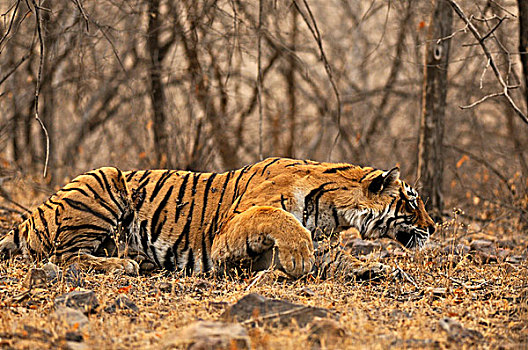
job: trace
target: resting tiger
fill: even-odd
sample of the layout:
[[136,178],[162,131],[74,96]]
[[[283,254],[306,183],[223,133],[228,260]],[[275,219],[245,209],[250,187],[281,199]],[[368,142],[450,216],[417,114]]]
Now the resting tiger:
[[93,170],[74,179],[33,211],[27,219],[8,233],[0,242],[0,251],[5,256],[21,254],[29,258],[47,258],[54,262],[69,263],[73,261],[102,270],[122,269],[131,274],[151,267],[185,271],[189,273],[218,271],[223,267],[249,263],[254,270],[265,269],[273,265],[293,277],[299,277],[312,271],[319,242],[349,227],[355,227],[366,240],[389,236],[409,248],[422,246],[435,227],[416,191],[400,179],[398,168],[386,171],[340,163],[326,163],[280,158],[270,158],[255,164],[221,174],[168,170],[123,171],[109,167]]

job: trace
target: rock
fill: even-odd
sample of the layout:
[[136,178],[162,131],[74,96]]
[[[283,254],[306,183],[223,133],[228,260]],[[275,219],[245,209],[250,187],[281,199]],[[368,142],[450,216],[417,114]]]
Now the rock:
[[346,247],[352,255],[367,255],[374,252],[378,252],[382,250],[382,246],[380,242],[363,240],[359,238],[355,238],[346,242]]
[[311,324],[308,332],[309,334],[308,339],[312,342],[314,342],[317,347],[329,347],[336,348],[338,344],[348,333],[344,327],[338,322],[332,319],[325,319],[315,318],[313,323]]
[[61,306],[71,307],[72,308],[77,309],[85,313],[90,313],[95,312],[95,309],[100,305],[94,292],[89,290],[83,291],[74,291],[60,296],[55,299],[54,303],[56,307]]
[[454,341],[467,341],[469,340],[474,341],[482,339],[483,335],[479,332],[475,330],[465,328],[457,321],[450,318],[444,318],[439,321],[440,328],[444,330],[447,334],[449,340]]
[[46,272],[42,269],[37,268],[34,268],[30,269],[23,282],[23,286],[30,289],[36,287],[36,288],[41,287],[46,287],[47,285],[47,277]]
[[138,312],[139,310],[138,306],[127,297],[126,296],[121,294],[122,295],[118,295],[112,304],[105,308],[105,312],[112,313],[116,312],[117,309],[125,310],[129,310],[134,312]]
[[326,318],[338,318],[331,310],[296,304],[290,302],[274,299],[269,299],[257,294],[253,293],[245,296],[230,307],[219,317],[224,321],[236,321],[246,323],[259,323],[289,325],[294,319],[300,327],[303,327],[312,321],[315,317]]
[[384,264],[375,262],[367,265],[368,266],[362,266],[352,271],[353,276],[354,276],[356,281],[373,281],[375,282],[380,280],[389,273],[391,269],[389,266]]
[[476,239],[478,240],[473,240],[470,244],[471,249],[476,250],[486,250],[490,248],[492,248],[493,242],[488,240],[480,239]]
[[55,312],[50,316],[65,324],[69,327],[78,327],[80,330],[89,324],[89,320],[87,316],[86,316],[80,311],[76,309],[68,307],[60,306],[55,311]]
[[52,283],[53,284],[55,283],[62,278],[62,273],[58,266],[50,262],[49,262],[42,266],[42,270],[44,270],[45,271],[48,282]]
[[161,342],[163,348],[183,347],[190,350],[227,349],[251,349],[250,339],[245,328],[239,324],[209,321],[197,321],[173,333],[167,334]]

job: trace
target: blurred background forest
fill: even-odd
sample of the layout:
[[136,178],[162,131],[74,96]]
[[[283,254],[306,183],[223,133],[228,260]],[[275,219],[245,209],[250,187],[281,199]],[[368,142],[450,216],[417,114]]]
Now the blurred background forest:
[[[476,222],[486,223],[495,220],[527,225],[527,126],[525,118],[528,98],[523,61],[528,69],[528,4],[522,0],[395,1],[305,0],[200,0],[108,0],[92,1],[0,0],[0,196],[17,202],[11,190],[1,184],[12,179],[32,179],[31,191],[48,194],[76,174],[104,165],[114,165],[122,169],[161,168],[219,171],[236,168],[271,155],[329,161],[341,161],[386,169],[399,164],[404,178],[411,184],[418,183],[430,206],[430,184],[424,184],[424,162],[440,194],[436,209],[445,216],[453,215],[453,207],[461,208],[464,215]],[[49,159],[46,177],[42,178],[49,141]],[[427,96],[428,86],[436,86],[441,93]],[[434,140],[434,150],[427,148],[428,140]]]

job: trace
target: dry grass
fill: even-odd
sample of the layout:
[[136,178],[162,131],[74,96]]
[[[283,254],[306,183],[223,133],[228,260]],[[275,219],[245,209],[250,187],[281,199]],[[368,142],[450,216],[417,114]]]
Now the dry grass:
[[[384,253],[375,252],[360,259],[378,261],[390,266],[395,273],[379,282],[359,282],[340,280],[318,280],[313,278],[291,281],[275,278],[273,273],[254,284],[254,278],[236,279],[208,279],[200,277],[185,277],[164,273],[136,277],[117,274],[100,274],[93,271],[80,272],[80,287],[63,276],[59,282],[40,288],[34,288],[28,293],[22,282],[30,268],[39,267],[43,263],[29,263],[18,259],[0,262],[0,347],[11,348],[160,348],[171,334],[196,320],[217,320],[228,306],[250,292],[302,304],[333,309],[340,317],[339,322],[345,330],[345,335],[317,345],[309,335],[307,328],[260,325],[248,329],[252,347],[258,349],[327,347],[332,348],[498,348],[528,348],[528,269],[527,258],[528,238],[525,233],[490,225],[476,233],[457,223],[449,223],[421,252],[405,251],[393,243],[382,242]],[[75,289],[86,289],[95,291],[101,306],[89,316],[89,325],[82,327],[68,326],[53,317],[55,297]],[[104,310],[120,294],[124,294],[139,307],[139,312],[125,310],[109,313]],[[464,328],[447,332],[441,322],[445,317],[457,322]],[[13,217],[5,217],[0,222],[3,229],[12,224]],[[481,248],[477,239],[492,241],[491,247]],[[81,342],[67,342],[73,335],[83,338]]]

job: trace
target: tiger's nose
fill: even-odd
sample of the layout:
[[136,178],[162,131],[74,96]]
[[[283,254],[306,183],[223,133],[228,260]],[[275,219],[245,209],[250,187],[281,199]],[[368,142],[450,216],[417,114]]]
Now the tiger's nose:
[[428,232],[430,236],[434,234],[433,233],[435,232],[435,227],[436,226],[432,225],[428,227]]

